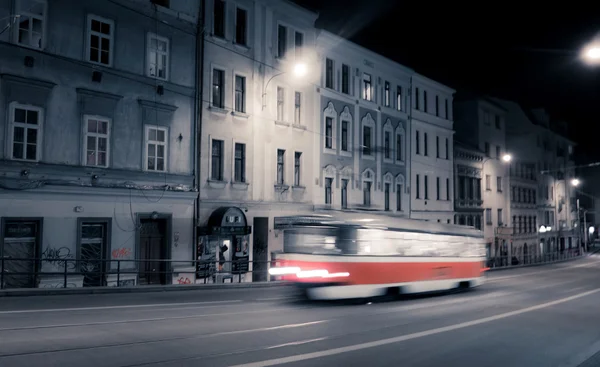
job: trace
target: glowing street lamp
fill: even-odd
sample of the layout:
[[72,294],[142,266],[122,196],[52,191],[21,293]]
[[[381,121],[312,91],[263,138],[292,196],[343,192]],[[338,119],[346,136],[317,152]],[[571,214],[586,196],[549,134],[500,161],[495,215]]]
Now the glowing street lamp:
[[589,46],[584,50],[583,56],[585,60],[593,62],[596,62],[600,61],[600,45],[598,44],[594,44]]
[[308,66],[304,63],[298,63],[294,64],[291,70],[284,71],[274,74],[267,82],[263,90],[263,104],[262,109],[266,108],[266,101],[267,89],[270,82],[276,77],[286,73],[286,72],[291,71],[291,73],[296,79],[302,78],[308,74]]
[[507,163],[511,162],[512,158],[513,157],[509,154],[505,154],[502,156],[502,160]]
[[579,179],[575,178],[571,180],[571,185],[575,187],[579,186],[581,182],[580,181]]
[[308,69],[306,65],[307,64],[301,63],[297,63],[299,64],[295,64],[294,67],[293,72],[296,77],[303,77],[308,73]]

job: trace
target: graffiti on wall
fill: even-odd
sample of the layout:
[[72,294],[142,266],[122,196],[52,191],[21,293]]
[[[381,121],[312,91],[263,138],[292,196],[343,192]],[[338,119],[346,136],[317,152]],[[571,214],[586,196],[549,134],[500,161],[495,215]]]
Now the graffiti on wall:
[[121,259],[129,257],[131,255],[132,251],[130,248],[120,248],[112,250],[111,255],[113,259]]
[[68,270],[76,270],[76,261],[69,261],[71,260],[75,260],[75,256],[72,254],[70,249],[66,247],[55,248],[53,247],[47,247],[42,254],[42,259],[44,264],[48,264],[55,267],[64,269],[66,265]]

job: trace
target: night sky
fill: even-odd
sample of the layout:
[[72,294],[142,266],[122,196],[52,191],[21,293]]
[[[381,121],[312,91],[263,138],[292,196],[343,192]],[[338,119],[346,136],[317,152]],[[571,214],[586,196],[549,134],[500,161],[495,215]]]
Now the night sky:
[[596,148],[600,134],[600,120],[597,116],[600,103],[600,65],[595,67],[584,64],[579,57],[580,49],[600,32],[600,13],[593,6],[570,2],[557,4],[553,10],[550,3],[545,3],[544,7],[536,7],[524,1],[512,7],[510,3],[480,2],[474,4],[487,5],[478,7],[466,5],[451,6],[440,2],[416,2],[385,0],[295,0],[300,4],[321,13],[317,26],[344,37],[409,67],[427,76],[460,90],[464,88],[516,101],[527,107],[545,107],[553,118],[568,122],[570,137],[578,143],[581,163],[600,158],[600,148]]

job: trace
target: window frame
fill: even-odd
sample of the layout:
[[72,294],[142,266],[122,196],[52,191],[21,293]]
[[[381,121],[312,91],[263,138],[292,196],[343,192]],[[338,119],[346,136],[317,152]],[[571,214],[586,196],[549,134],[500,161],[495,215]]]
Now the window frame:
[[[86,41],[85,45],[85,49],[86,61],[96,65],[107,67],[113,67],[114,58],[115,28],[115,24],[114,20],[106,18],[90,13],[87,16]],[[109,52],[109,63],[105,64],[99,61],[91,61],[91,37],[98,32],[92,31],[91,27],[93,19],[94,20],[111,25],[110,26],[111,28],[110,38],[109,36],[110,43]],[[105,34],[99,33],[97,35],[101,38],[107,38]],[[100,55],[99,57],[100,61],[101,59]]]
[[[285,165],[286,155],[286,149],[282,149],[278,148],[276,150],[276,168],[275,172],[276,178],[275,183],[276,181],[276,185],[286,185],[286,176],[285,171],[286,163]],[[279,178],[279,167],[281,164],[281,181]],[[281,157],[282,155],[282,161],[280,164],[279,160],[280,152],[282,152]]]
[[295,90],[294,93],[294,117],[293,121],[294,125],[299,126],[303,125],[302,124],[303,110],[302,112],[303,100],[303,94],[301,91]]
[[[326,56],[325,61],[325,77],[324,84],[325,88],[330,89],[335,89],[335,61],[332,59]],[[331,70],[329,66],[330,66],[331,64]],[[331,71],[331,73],[328,72]]]
[[[233,108],[235,113],[243,114],[247,114],[247,91],[248,91],[247,87],[247,83],[248,77],[245,75],[234,71],[234,82],[233,89],[234,97],[233,95],[234,104]],[[237,81],[238,77],[243,79],[243,83],[242,100],[241,102],[242,106],[242,111],[238,110],[237,101],[237,92],[238,94],[237,85]]]
[[302,173],[303,167],[302,169],[303,163],[302,165],[303,157],[303,153],[299,151],[294,151],[294,181],[293,183],[295,187],[302,187],[302,177],[303,177]]
[[[210,89],[210,107],[225,110],[225,101],[226,77],[226,72],[224,68],[217,66],[211,66]],[[215,79],[215,70],[220,71],[222,76],[222,84],[220,85],[221,89],[220,95],[221,97],[221,105],[215,105],[214,93]]]
[[[227,33],[227,1],[223,0],[213,0],[212,17],[212,35],[215,37],[222,39],[226,39]],[[216,7],[215,4],[219,1],[223,3],[223,9],[222,20],[221,18],[223,25],[223,34],[221,35],[222,34],[217,35],[215,29],[216,31],[216,15],[215,11]]]
[[[146,40],[147,40],[146,49],[146,76],[156,79],[161,80],[168,81],[170,74],[170,40],[166,37],[164,37],[152,32],[148,32]],[[151,51],[150,46],[152,38],[166,43],[166,54],[165,77],[163,78],[158,76],[158,72],[154,77],[150,73],[150,68],[151,60],[150,53]],[[156,50],[157,55],[160,53]]]
[[[82,128],[83,138],[82,146],[83,144],[82,157],[82,165],[87,167],[104,168],[110,168],[110,158],[112,125],[112,119],[105,116],[87,114],[83,116],[83,124]],[[99,165],[87,165],[87,140],[89,132],[88,131],[88,121],[90,120],[104,121],[107,122],[107,132],[106,136],[107,142],[106,161],[106,165],[103,166]],[[96,138],[100,136],[96,133],[92,133]]]
[[[277,45],[276,52],[277,50],[276,58],[281,59],[285,59],[288,53],[288,38],[289,36],[288,31],[290,27],[281,23],[277,23],[276,35],[277,39]],[[280,29],[284,29],[284,35],[283,41],[281,38]]]
[[[144,155],[143,153],[144,162],[143,166],[145,171],[150,172],[168,172],[168,168],[169,166],[168,162],[169,156],[169,128],[164,126],[155,125],[149,124],[145,124],[144,127]],[[165,154],[164,161],[164,170],[157,170],[159,169],[150,170],[148,167],[148,145],[150,142],[149,137],[148,139],[150,129],[154,129],[166,132],[165,133],[165,140],[164,144],[165,148],[164,150]],[[159,143],[161,142],[155,141]]]
[[[42,158],[44,122],[45,114],[44,108],[32,105],[24,104],[16,102],[11,102],[9,105],[9,124],[8,122],[9,132],[7,139],[8,159],[16,161],[27,162],[39,162]],[[35,111],[38,113],[38,122],[36,130],[38,130],[36,140],[36,159],[34,160],[26,159],[26,132],[24,135],[24,149],[23,153],[25,158],[13,158],[14,150],[14,128],[17,127],[30,128],[24,124],[15,122],[15,109],[21,109]]]
[[[13,24],[14,30],[13,40],[15,44],[28,48],[40,50],[44,50],[46,46],[47,29],[48,7],[48,0],[37,0],[35,1],[43,4],[43,14],[41,18],[42,25],[41,30],[41,45],[38,47],[32,45],[31,42],[27,43],[23,43],[19,42],[20,24],[17,19]],[[25,15],[31,19],[32,18],[40,19],[39,15],[31,13],[27,10],[21,9],[23,0],[15,0],[15,14]],[[31,41],[31,37],[33,32],[32,27],[32,22],[30,22],[28,29],[29,40]]]
[[[394,138],[395,136],[394,145],[395,146],[394,153],[394,160],[396,164],[404,165],[406,157],[405,156],[406,143],[405,138],[406,136],[404,128],[399,124],[395,131]],[[400,151],[398,152],[398,139],[400,140]],[[400,154],[400,159],[398,159],[398,153]]]
[[[383,147],[382,158],[385,163],[394,163],[395,159],[394,155],[395,151],[395,139],[396,135],[390,119],[387,119],[383,126],[382,141]],[[386,133],[389,134],[389,139],[387,148],[385,145],[386,137]],[[389,153],[389,157],[386,157],[386,153]]]
[[[332,102],[329,102],[326,108],[324,109],[322,117],[323,125],[322,135],[323,137],[322,142],[323,152],[329,154],[337,154],[338,124],[338,114]],[[328,141],[327,132],[327,118],[331,118],[332,123],[331,132],[331,146],[329,149],[327,146],[327,139]]]
[[[250,14],[249,9],[239,4],[235,4],[234,31],[233,43],[239,46],[248,47],[249,35],[250,28],[249,23]],[[245,24],[244,34],[245,38],[243,42],[239,42],[238,37],[238,10],[244,11],[246,15]]]
[[[232,178],[232,183],[248,183],[247,174],[247,143],[243,141],[239,141],[233,140]],[[238,145],[242,145],[243,149],[241,160],[241,181],[237,175],[237,168],[236,164],[238,160],[236,153],[237,151],[236,149]],[[212,148],[211,150],[211,159],[212,157]],[[211,167],[212,170],[212,164]]]
[[[361,81],[361,96],[363,100],[367,101],[374,102],[374,88],[373,75],[369,73],[363,72],[362,78]],[[368,80],[368,85],[366,79],[367,75],[369,77]]]

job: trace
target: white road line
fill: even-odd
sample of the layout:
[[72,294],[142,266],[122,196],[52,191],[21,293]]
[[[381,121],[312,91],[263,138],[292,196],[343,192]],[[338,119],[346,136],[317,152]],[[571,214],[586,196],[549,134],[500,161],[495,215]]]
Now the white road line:
[[255,300],[257,301],[274,301],[290,299],[294,298],[296,298],[292,296],[288,296],[286,297],[282,297],[264,298],[259,298]]
[[491,277],[485,281],[489,283],[520,277],[525,277],[531,275],[560,271],[569,270],[576,268],[585,267],[593,267],[595,264],[600,263],[600,261],[595,261],[590,263],[582,264],[555,269],[551,269],[545,270],[514,275],[499,277]]
[[329,322],[330,320],[320,320],[316,321],[309,322],[296,324],[289,324],[271,327],[267,327],[255,329],[238,330],[236,331],[222,332],[211,334],[211,336],[217,336],[230,335],[255,332],[266,331],[303,327],[315,325]]
[[294,346],[311,343],[319,341],[322,341],[327,339],[326,337],[322,337],[322,338],[311,339],[302,341],[294,342],[287,343],[273,346],[266,348],[267,349],[273,349],[286,347],[290,346]]
[[235,367],[258,367],[269,366],[302,361],[330,356],[350,352],[386,345],[392,344],[423,337],[469,327],[502,319],[538,310],[567,302],[600,292],[600,287],[596,289],[568,297],[509,312],[452,325],[423,331],[406,335],[343,347],[322,351],[309,353],[286,357],[232,366]]
[[75,308],[38,309],[20,310],[0,311],[0,315],[5,314],[24,314],[31,313],[54,312],[66,312],[79,311],[102,310],[124,309],[137,308],[166,307],[188,306],[195,305],[213,305],[218,304],[239,303],[243,300],[233,300],[229,301],[196,302],[176,303],[152,304],[126,305],[104,306],[85,307]]

